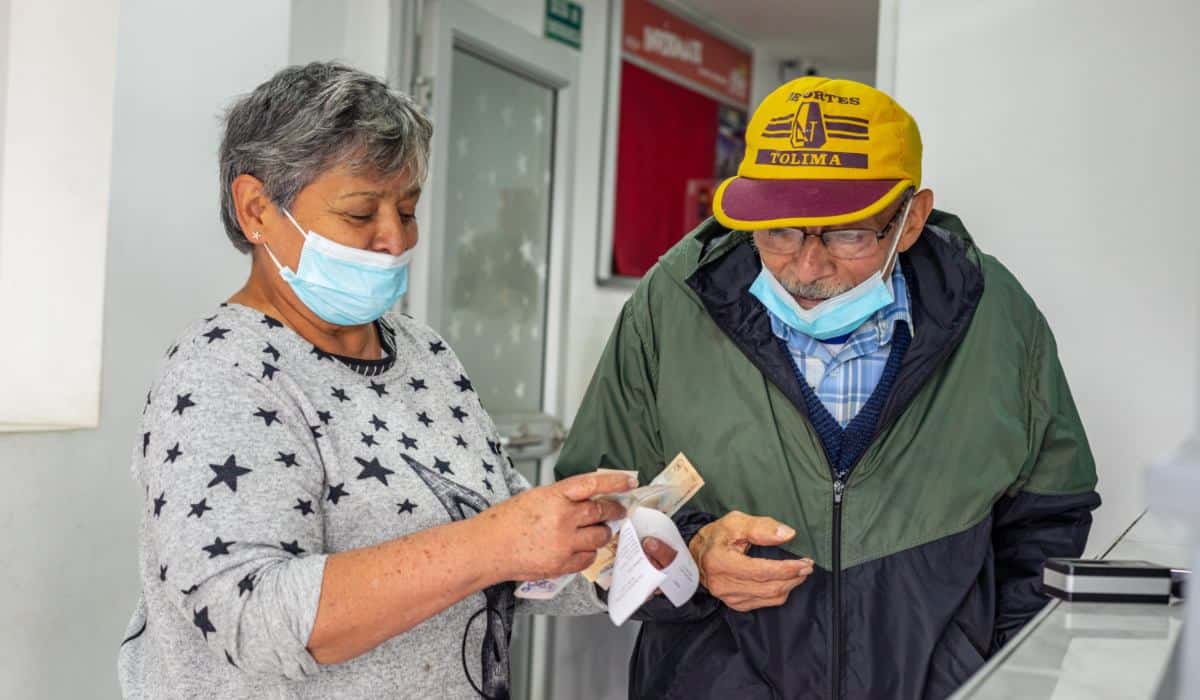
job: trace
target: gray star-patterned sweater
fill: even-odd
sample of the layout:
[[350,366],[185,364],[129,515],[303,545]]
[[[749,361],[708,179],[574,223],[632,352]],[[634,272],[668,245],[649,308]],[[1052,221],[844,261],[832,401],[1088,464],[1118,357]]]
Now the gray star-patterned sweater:
[[587,615],[603,608],[581,577],[548,604],[514,599],[510,583],[468,597],[418,626],[345,663],[322,667],[305,649],[317,613],[326,555],[372,545],[470,516],[529,487],[501,449],[499,437],[456,356],[433,331],[406,316],[390,315],[381,321],[394,335],[395,364],[371,376],[360,374],[276,321],[250,308],[231,304],[188,329],[172,348],[147,398],[142,430],[134,449],[132,471],[146,498],[140,536],[141,597],[117,660],[124,696],[132,698],[468,698],[503,695],[508,687],[508,643],[513,611]]

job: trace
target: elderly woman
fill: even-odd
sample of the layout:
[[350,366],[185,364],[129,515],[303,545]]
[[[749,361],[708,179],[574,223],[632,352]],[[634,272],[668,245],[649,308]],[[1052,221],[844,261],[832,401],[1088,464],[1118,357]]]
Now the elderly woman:
[[[505,697],[508,692],[508,648],[513,610],[533,605],[513,599],[514,582],[581,571],[610,536],[604,521],[622,516],[617,504],[591,497],[632,487],[623,474],[594,474],[532,490],[506,457],[498,434],[454,353],[440,337],[416,320],[388,312],[406,290],[409,257],[419,238],[415,210],[425,172],[431,126],[410,100],[370,76],[344,66],[315,63],[282,71],[231,107],[220,152],[221,218],[230,241],[252,259],[247,283],[205,319],[192,325],[172,344],[146,403],[131,470],[147,496],[139,540],[142,594],[119,659],[125,696],[230,698]],[[586,613],[602,609],[592,589],[580,579],[535,612]]]

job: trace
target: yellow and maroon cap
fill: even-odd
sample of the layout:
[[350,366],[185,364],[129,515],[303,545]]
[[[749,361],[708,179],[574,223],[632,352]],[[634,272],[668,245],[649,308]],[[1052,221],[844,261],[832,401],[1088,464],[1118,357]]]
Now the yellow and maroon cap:
[[853,81],[804,76],[781,86],[764,99],[752,117],[746,131],[746,151],[736,176],[721,183],[714,197],[713,208],[716,219],[727,228],[743,230],[846,224],[876,215],[908,189],[920,187],[922,145],[916,121],[890,97],[869,86]]

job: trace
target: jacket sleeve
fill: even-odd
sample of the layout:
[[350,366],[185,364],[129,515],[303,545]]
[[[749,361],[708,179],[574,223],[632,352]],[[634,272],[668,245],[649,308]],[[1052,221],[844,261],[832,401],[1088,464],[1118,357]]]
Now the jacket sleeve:
[[561,452],[554,471],[558,479],[592,471],[599,467],[639,470],[643,477],[655,474],[665,466],[659,428],[656,400],[656,355],[646,319],[643,285],[625,305],[605,348]]
[[1013,637],[1049,600],[1041,588],[1042,565],[1048,557],[1080,557],[1083,553],[1092,521],[1091,511],[1100,506],[1093,456],[1057,354],[1055,340],[1044,318],[1038,314],[1024,380],[1029,401],[1029,457],[1017,482],[998,500],[993,511],[993,539],[997,585],[996,621],[992,652]]
[[306,647],[316,616],[325,567],[323,518],[325,473],[313,433],[298,407],[268,383],[284,379],[263,380],[215,361],[192,360],[168,372],[154,388],[134,457],[135,472],[154,500],[144,516],[149,558],[160,572],[156,584],[166,587],[178,613],[216,658],[248,673],[276,678],[300,679],[320,671]]

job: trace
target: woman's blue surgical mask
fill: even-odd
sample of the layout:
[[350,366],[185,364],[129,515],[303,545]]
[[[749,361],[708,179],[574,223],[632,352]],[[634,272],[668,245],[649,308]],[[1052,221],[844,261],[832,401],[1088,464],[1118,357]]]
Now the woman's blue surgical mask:
[[319,317],[329,323],[341,326],[361,325],[375,321],[390,309],[407,291],[409,262],[412,256],[412,248],[399,256],[363,250],[339,244],[310,230],[306,232],[286,209],[280,208],[305,239],[296,272],[282,265],[267,245],[267,251],[283,278],[303,303]]
[[883,266],[870,277],[848,291],[825,300],[810,309],[804,309],[765,266],[749,289],[750,293],[757,297],[772,314],[789,327],[818,340],[840,337],[854,331],[879,310],[894,302],[894,296],[890,276],[885,282],[883,274],[893,260],[913,201],[910,197],[895,233],[893,242]]

